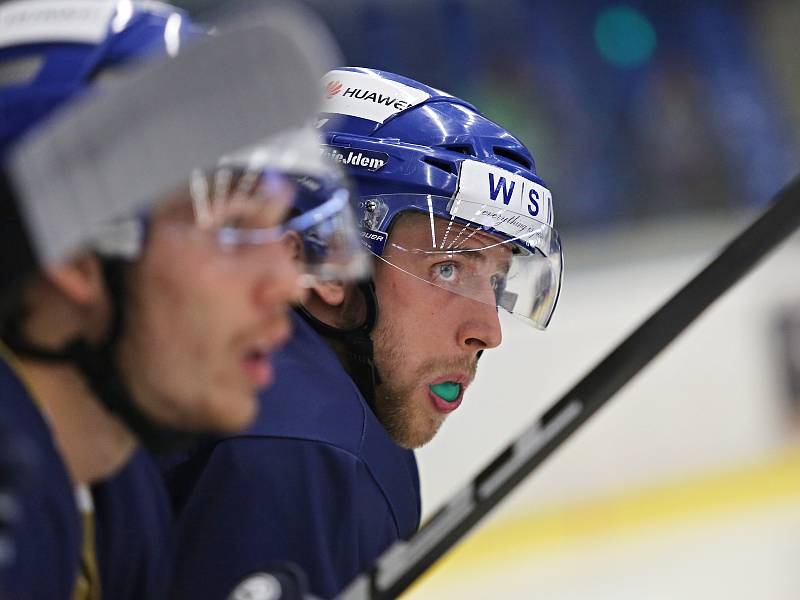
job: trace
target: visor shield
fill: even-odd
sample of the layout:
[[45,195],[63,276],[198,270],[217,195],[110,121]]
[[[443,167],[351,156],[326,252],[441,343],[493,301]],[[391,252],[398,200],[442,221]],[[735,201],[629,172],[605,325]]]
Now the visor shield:
[[[451,199],[425,195],[403,195],[402,204],[411,208],[395,217],[379,258],[383,261],[426,283],[485,304],[489,304],[523,318],[538,329],[545,329],[550,322],[560,293],[562,270],[561,244],[557,232],[546,223],[536,222],[515,236],[499,232],[484,217],[481,225],[454,216],[444,217],[441,208],[449,203]],[[389,211],[400,199],[396,195],[373,198],[372,207],[386,207]]]
[[295,181],[297,192],[294,212],[301,212],[286,224],[286,228],[299,234],[301,238],[305,271],[310,278],[309,285],[316,281],[347,281],[365,278],[370,272],[369,255],[361,243],[350,200],[351,190],[335,180],[327,183],[307,177]]
[[340,280],[347,281],[363,277],[369,273],[368,254],[360,243],[350,202],[350,189],[337,177],[287,174],[270,170],[241,170],[224,165],[211,173],[199,171],[193,174],[190,188],[195,224],[199,229],[213,234],[222,247],[232,251],[250,246],[268,245],[293,237],[298,238],[305,286],[319,281]]
[[100,225],[88,246],[103,255],[133,260],[140,256],[150,227],[156,222],[165,224],[174,238],[181,238],[184,243],[202,243],[211,251],[225,256],[232,269],[262,272],[275,254],[271,251],[278,245],[294,244],[298,250],[301,283],[307,286],[330,279],[349,280],[365,276],[370,270],[369,254],[360,243],[349,199],[351,191],[338,179],[291,175],[267,168],[249,169],[226,164],[209,170],[198,169],[192,172],[186,185],[172,194],[167,195],[143,216],[121,219]]

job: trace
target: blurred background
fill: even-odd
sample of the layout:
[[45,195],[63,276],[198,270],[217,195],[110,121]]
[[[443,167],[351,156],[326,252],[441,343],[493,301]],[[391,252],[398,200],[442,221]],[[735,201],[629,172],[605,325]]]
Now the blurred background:
[[[565,247],[566,269],[562,298],[550,329],[542,333],[507,324],[503,348],[485,355],[474,387],[435,440],[419,452],[425,516],[431,513],[714,255],[763,208],[769,197],[800,170],[800,3],[795,0],[668,0],[559,2],[552,0],[306,0],[334,32],[349,65],[381,68],[415,78],[464,98],[521,138],[534,153],[538,171],[553,192],[557,224]],[[737,598],[799,599],[800,595],[800,241],[796,235],[752,275],[718,303],[507,500],[484,524],[411,592],[408,598]],[[209,21],[249,7],[253,2],[184,1],[180,4]]]
[[[646,0],[624,3],[602,0],[567,3],[550,0],[304,0],[330,26],[350,65],[380,68],[410,76],[464,98],[517,135],[534,151],[539,171],[559,200],[557,220],[560,230],[588,229],[684,214],[700,214],[761,204],[792,175],[800,154],[800,54],[796,35],[800,24],[800,5],[794,0]],[[255,3],[185,0],[179,3],[212,20]]]

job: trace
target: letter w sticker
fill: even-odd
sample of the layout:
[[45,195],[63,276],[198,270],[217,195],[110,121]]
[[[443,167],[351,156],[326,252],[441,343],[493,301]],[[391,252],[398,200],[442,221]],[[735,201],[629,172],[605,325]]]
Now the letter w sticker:
[[489,194],[491,200],[496,201],[499,193],[502,187],[503,199],[504,205],[508,205],[512,197],[516,181],[511,181],[509,186],[506,185],[506,178],[501,176],[498,180],[496,186],[495,183],[494,173],[488,173],[489,183]]

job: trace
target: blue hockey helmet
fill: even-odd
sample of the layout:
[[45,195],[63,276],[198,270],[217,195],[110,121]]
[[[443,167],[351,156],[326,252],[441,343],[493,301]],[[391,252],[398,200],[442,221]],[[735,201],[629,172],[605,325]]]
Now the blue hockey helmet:
[[8,147],[29,130],[49,115],[122,69],[150,56],[175,55],[186,40],[203,35],[204,30],[190,21],[184,11],[162,2],[125,0],[116,2],[44,3],[16,0],[0,7],[6,15],[0,37],[0,113],[4,117],[0,122],[0,156],[4,155]]
[[[374,69],[344,68],[329,72],[323,79],[325,94],[319,126],[326,136],[323,152],[346,169],[357,184],[360,196],[356,211],[365,245],[379,258],[427,282],[483,302],[491,302],[544,330],[551,318],[560,292],[562,269],[561,243],[553,225],[552,195],[538,174],[530,151],[507,130],[482,115],[474,106],[456,97],[405,77]],[[423,247],[405,248],[391,242],[390,229],[400,215],[417,212],[431,234]],[[491,253],[496,260],[482,260]]]
[[[56,3],[15,0],[0,6],[0,161],[12,145],[34,128],[72,102],[106,84],[140,61],[163,56],[176,56],[185,43],[207,35],[206,28],[192,22],[185,11],[165,3],[149,0],[96,0],[88,2]],[[333,169],[308,150],[308,135],[303,129],[284,133],[278,143],[268,142],[251,148],[241,170],[250,170],[250,177],[238,178],[238,182],[263,181],[265,172],[284,175],[295,189],[295,212],[305,216],[272,231],[225,231],[219,240],[228,245],[267,242],[291,228],[303,236],[308,274],[316,278],[351,278],[364,273],[365,265],[351,223],[351,209],[342,199],[347,193],[346,185],[335,178]],[[132,256],[139,250],[144,234],[126,226],[133,239],[122,239],[123,228],[115,226],[92,241],[93,248],[105,254]],[[215,182],[215,201],[219,200],[220,182],[230,182],[230,165],[222,165],[221,172],[205,172],[204,176]],[[251,186],[246,192],[255,201],[269,200],[270,195],[266,186]],[[296,182],[312,178],[326,185],[315,190]],[[202,206],[204,199],[194,197],[194,206]],[[219,214],[217,221],[225,221],[225,214]],[[241,186],[236,191],[241,198]]]

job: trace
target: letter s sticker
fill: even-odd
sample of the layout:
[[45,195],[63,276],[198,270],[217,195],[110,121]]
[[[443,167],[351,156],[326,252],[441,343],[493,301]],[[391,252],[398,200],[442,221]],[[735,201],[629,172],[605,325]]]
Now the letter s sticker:
[[529,201],[530,203],[527,208],[530,215],[533,216],[538,216],[540,208],[538,203],[539,195],[537,191],[533,187],[529,191]]

